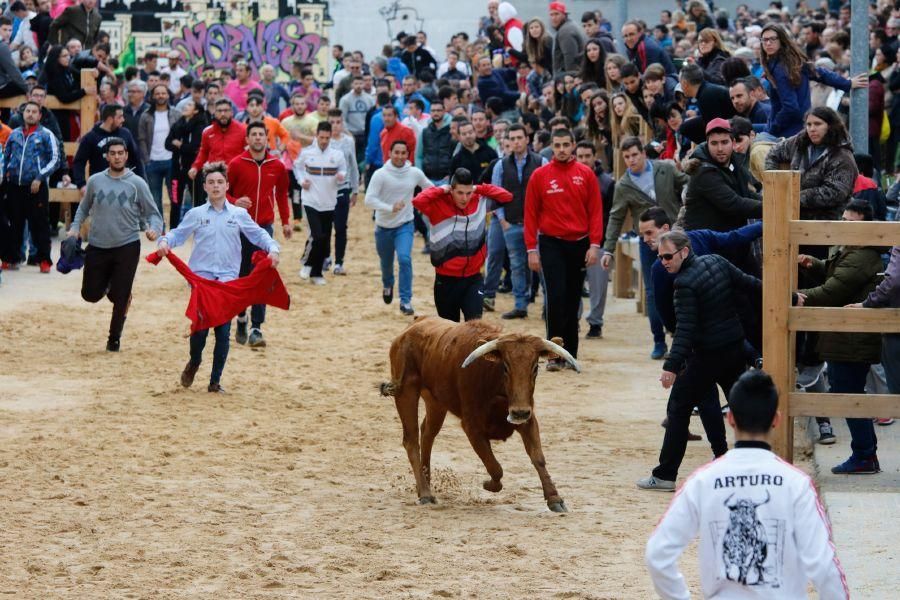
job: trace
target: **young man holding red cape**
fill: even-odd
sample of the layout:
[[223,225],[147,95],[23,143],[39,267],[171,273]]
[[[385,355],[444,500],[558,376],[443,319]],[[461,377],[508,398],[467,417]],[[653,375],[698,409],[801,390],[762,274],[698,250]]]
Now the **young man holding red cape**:
[[[273,267],[277,266],[279,259],[279,246],[264,229],[254,222],[246,209],[233,205],[225,200],[228,187],[227,170],[224,162],[208,163],[203,169],[203,185],[208,197],[208,203],[192,209],[186,213],[179,226],[159,239],[157,253],[161,256],[166,256],[170,249],[182,245],[193,233],[194,245],[188,264],[193,273],[206,279],[227,282],[238,278],[241,262],[241,233],[254,245],[267,251]],[[230,321],[215,327],[215,344],[212,369],[208,392],[222,392],[220,380],[228,354],[231,325]],[[181,383],[185,388],[191,385],[200,365],[209,330],[205,329],[191,334],[190,339],[190,358],[181,375]]]

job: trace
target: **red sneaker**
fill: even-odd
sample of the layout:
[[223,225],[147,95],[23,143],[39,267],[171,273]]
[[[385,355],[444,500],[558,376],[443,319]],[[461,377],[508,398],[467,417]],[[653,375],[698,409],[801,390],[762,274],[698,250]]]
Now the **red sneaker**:
[[40,268],[40,272],[43,273],[50,273],[52,268],[52,263],[46,260],[41,262],[39,266]]
[[2,269],[5,270],[17,270],[20,268],[19,267],[18,263],[12,263],[4,261],[2,263]]

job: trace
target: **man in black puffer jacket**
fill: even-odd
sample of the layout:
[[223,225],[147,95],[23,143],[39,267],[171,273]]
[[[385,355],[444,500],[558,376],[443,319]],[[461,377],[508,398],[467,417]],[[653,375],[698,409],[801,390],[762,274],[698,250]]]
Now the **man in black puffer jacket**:
[[[746,355],[743,349],[744,333],[735,303],[735,292],[739,290],[758,296],[763,288],[760,280],[744,273],[724,258],[714,254],[698,256],[693,253],[688,236],[679,230],[663,234],[659,239],[658,256],[667,273],[676,273],[674,297],[676,318],[676,329],[669,356],[664,363],[660,381],[666,390],[674,385],[667,406],[668,423],[660,455],[660,464],[652,471],[652,476],[637,482],[642,489],[672,491],[686,447],[690,417],[697,400],[718,383],[727,398],[733,384],[746,369]],[[728,451],[724,436],[714,442],[714,452],[718,457]]]

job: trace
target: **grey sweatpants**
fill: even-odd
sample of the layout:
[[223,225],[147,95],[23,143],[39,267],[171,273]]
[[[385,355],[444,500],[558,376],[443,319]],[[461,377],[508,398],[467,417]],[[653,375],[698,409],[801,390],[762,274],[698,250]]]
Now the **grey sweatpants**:
[[591,325],[603,326],[608,287],[609,287],[609,270],[603,268],[598,261],[598,263],[586,269],[588,283],[590,295],[589,301],[590,305],[590,311],[585,320]]

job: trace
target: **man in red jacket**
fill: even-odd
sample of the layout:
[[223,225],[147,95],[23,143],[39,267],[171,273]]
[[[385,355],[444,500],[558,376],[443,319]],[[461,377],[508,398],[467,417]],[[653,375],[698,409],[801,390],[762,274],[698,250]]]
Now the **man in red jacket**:
[[434,296],[438,315],[443,318],[459,322],[461,311],[466,321],[481,318],[483,309],[483,280],[481,271],[486,255],[486,214],[498,208],[497,203],[508,203],[513,198],[511,193],[499,187],[487,184],[473,185],[473,177],[469,170],[461,168],[454,172],[450,185],[437,186],[424,190],[413,199],[412,205],[430,220],[431,225],[431,261],[436,270]]
[[[268,139],[266,126],[263,122],[255,121],[246,126],[246,140],[248,149],[231,161],[228,166],[228,180],[230,192],[227,199],[237,206],[246,209],[253,220],[271,236],[275,217],[276,202],[284,236],[288,240],[292,232],[288,199],[289,180],[286,169],[281,160],[268,150]],[[253,305],[251,311],[249,337],[246,310],[239,313],[237,321],[236,341],[240,344],[248,343],[252,347],[265,347],[266,343],[261,331],[262,324],[265,320],[266,304]],[[246,276],[253,270],[252,255],[259,249],[241,234],[242,259],[239,276]]]
[[244,151],[245,143],[245,125],[233,120],[233,108],[230,100],[221,97],[215,104],[215,121],[202,132],[200,149],[192,166],[187,175],[193,180],[205,164],[222,161],[227,165],[232,160]]
[[386,163],[390,161],[390,151],[394,142],[399,140],[404,141],[409,149],[409,161],[414,165],[414,160],[416,144],[416,135],[412,129],[400,123],[397,109],[394,105],[389,104],[382,108],[382,116],[384,127],[380,135],[380,141],[383,157],[383,161]]
[[[547,339],[558,336],[563,339],[565,348],[576,358],[578,347],[578,311],[586,268],[598,263],[603,236],[602,200],[596,176],[590,168],[574,160],[574,136],[568,129],[558,129],[552,133],[553,160],[533,172],[526,191],[524,234],[529,266],[533,271],[541,271],[545,282]],[[547,370],[556,371],[566,367],[566,362],[554,359],[548,363]]]

